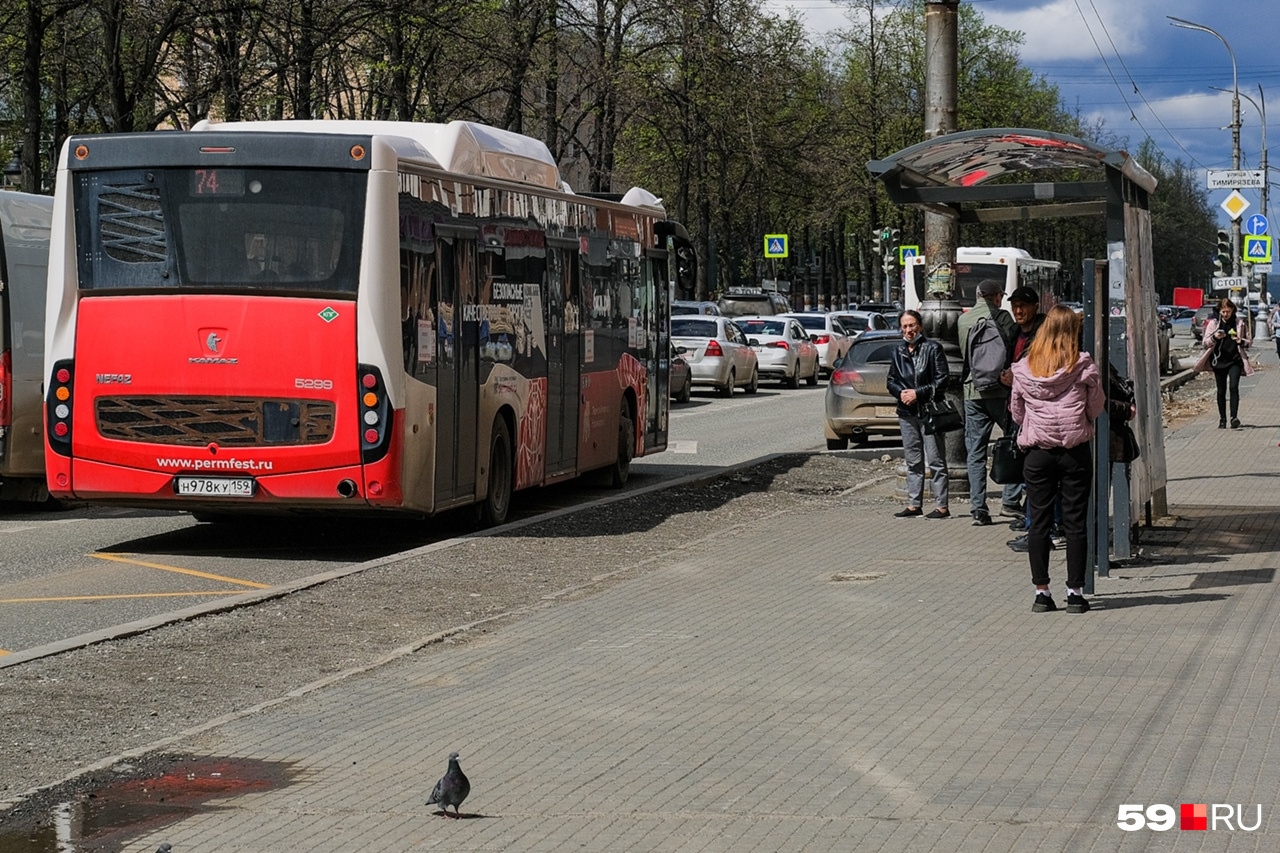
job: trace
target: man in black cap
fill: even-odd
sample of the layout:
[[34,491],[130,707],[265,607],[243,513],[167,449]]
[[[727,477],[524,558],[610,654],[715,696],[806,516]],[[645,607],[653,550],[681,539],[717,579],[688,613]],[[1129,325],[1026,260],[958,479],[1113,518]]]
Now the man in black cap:
[[[958,330],[963,358],[965,437],[972,523],[981,526],[993,524],[986,503],[988,478],[987,457],[992,429],[995,424],[1007,425],[1010,386],[1004,384],[1001,377],[1009,364],[1009,344],[1018,328],[1014,318],[1000,307],[1004,297],[1004,286],[999,280],[985,279],[977,285],[975,306],[959,318]],[[1020,511],[1018,500],[1020,486],[1004,486],[1002,497],[1002,512]]]
[[[1010,310],[1017,325],[1017,330],[1010,342],[1010,362],[1015,362],[1024,358],[1031,342],[1045,318],[1045,314],[1040,310],[1039,296],[1033,288],[1023,286],[1016,289],[1010,296]],[[1023,516],[1015,513],[1009,513],[1015,516],[1009,528],[1024,533],[1008,544],[1015,550],[1025,551],[1027,521]],[[1012,386],[1012,369],[1003,373],[1001,381],[1007,386]],[[1023,483],[1016,486],[1015,503],[1019,502],[1025,490]],[[1060,535],[1056,525],[1053,529],[1055,546]],[[1009,510],[1016,508],[1011,505],[1004,509]]]

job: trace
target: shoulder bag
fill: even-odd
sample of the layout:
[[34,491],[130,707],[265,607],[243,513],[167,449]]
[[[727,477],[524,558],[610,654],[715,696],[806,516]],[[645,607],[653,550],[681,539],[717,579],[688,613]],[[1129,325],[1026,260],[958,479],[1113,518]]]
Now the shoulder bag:
[[1139,458],[1140,450],[1135,434],[1128,423],[1116,423],[1113,419],[1109,439],[1109,458],[1112,463],[1130,463]]
[[923,422],[923,433],[930,435],[943,433],[964,428],[964,418],[944,395],[940,398],[931,400],[924,405]]
[[1026,453],[1017,443],[1017,432],[1016,428],[992,441],[991,448],[990,476],[995,483],[1003,485],[1019,484],[1025,481],[1023,471]]

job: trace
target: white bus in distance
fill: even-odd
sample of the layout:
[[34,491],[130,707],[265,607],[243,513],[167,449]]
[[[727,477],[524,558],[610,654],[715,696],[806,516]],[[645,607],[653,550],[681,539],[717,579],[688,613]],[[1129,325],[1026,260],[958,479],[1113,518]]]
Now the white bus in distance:
[[[1054,305],[1059,282],[1060,262],[1037,259],[1024,250],[1011,247],[959,247],[956,251],[956,262],[953,269],[955,298],[965,310],[975,305],[977,284],[986,279],[995,279],[1004,283],[1006,298],[1020,286],[1032,287],[1041,297],[1041,309],[1046,311]],[[917,310],[926,297],[928,261],[922,256],[915,256],[903,269],[904,308]]]

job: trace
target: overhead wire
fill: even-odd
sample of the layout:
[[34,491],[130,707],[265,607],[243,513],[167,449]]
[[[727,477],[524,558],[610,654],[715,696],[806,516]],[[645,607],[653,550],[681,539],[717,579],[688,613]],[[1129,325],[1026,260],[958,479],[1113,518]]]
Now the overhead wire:
[[[1201,168],[1207,168],[1193,156],[1182,143],[1180,139],[1170,131],[1152,105],[1146,98],[1131,74],[1112,38],[1093,0],[1088,1],[1116,57],[1129,80],[1134,92],[1141,100],[1163,130],[1192,163]],[[1130,107],[1130,114],[1142,129],[1146,136],[1154,141],[1152,135],[1135,115],[1126,98],[1126,107]],[[1078,0],[1076,0],[1076,6],[1083,19],[1083,13],[1080,9]],[[1105,57],[1102,58],[1110,73],[1110,67]],[[1118,80],[1115,85],[1120,89]],[[1090,32],[1091,38],[1093,38],[1092,30]],[[1098,42],[1094,39],[1095,47]],[[1158,149],[1159,144],[1155,143]],[[1086,20],[1086,29],[1088,25]]]

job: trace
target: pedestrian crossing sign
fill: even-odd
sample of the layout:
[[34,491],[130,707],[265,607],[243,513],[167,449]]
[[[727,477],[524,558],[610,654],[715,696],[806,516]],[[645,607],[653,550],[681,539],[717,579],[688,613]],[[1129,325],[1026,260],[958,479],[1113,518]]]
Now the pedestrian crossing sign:
[[766,258],[784,258],[788,257],[788,234],[771,234],[764,237],[764,254]]
[[1245,235],[1243,239],[1243,260],[1250,263],[1269,263],[1272,259],[1272,252],[1271,237],[1267,235]]

